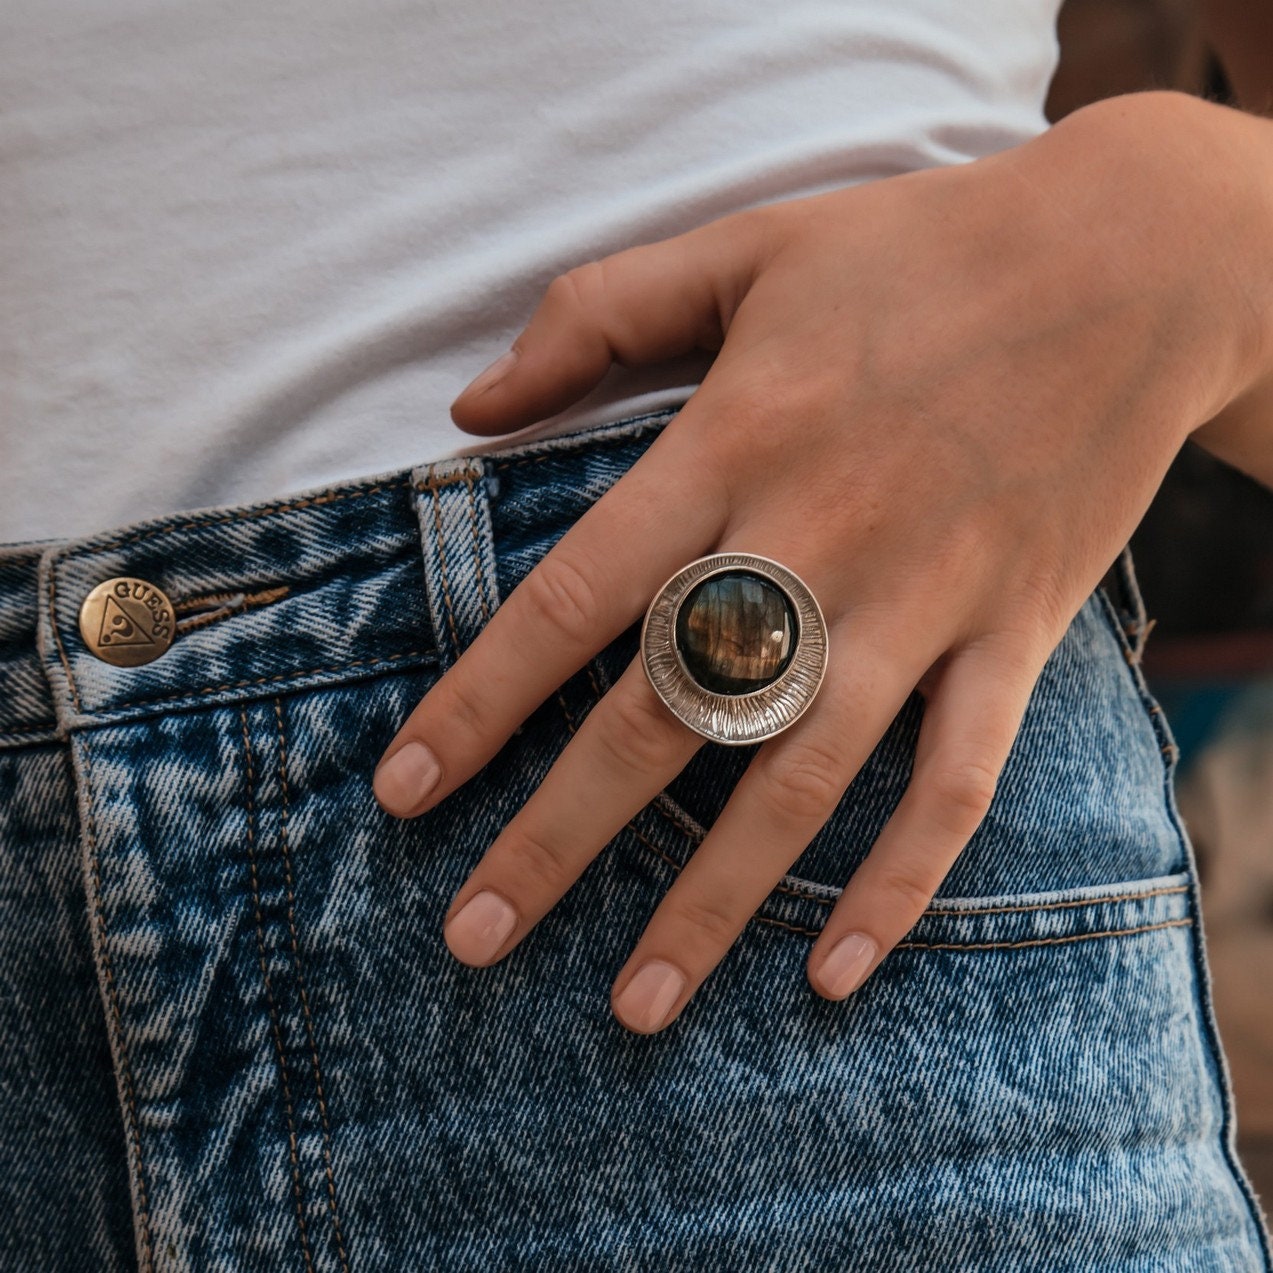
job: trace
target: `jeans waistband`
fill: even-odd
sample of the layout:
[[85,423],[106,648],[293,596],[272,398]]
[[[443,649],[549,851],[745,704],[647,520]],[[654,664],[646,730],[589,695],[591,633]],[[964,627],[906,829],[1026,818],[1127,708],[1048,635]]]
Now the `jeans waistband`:
[[[502,598],[619,474],[614,448],[631,446],[634,459],[675,414],[675,409],[628,418],[552,438],[440,461],[263,504],[177,514],[78,540],[0,546],[0,748],[64,737],[70,730],[429,664],[450,665],[481,629]],[[166,654],[138,668],[116,667],[96,657],[81,636],[78,617],[82,601],[98,583],[114,577],[137,577],[161,589],[173,603],[176,636]]]

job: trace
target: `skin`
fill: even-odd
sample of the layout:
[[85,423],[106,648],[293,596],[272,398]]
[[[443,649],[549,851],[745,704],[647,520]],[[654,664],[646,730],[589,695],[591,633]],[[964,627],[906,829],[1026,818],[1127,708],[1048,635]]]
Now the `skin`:
[[[1139,521],[1177,450],[1190,437],[1273,485],[1273,123],[1176,93],[1143,93],[1085,107],[1030,143],[985,159],[738,213],[681,236],[584,265],[554,281],[509,355],[456,399],[453,419],[471,434],[498,435],[559,411],[593,386],[612,363],[650,363],[697,347],[720,350],[701,388],[629,471],[564,535],[415,709],[381,759],[373,789],[389,813],[413,818],[470,779],[554,689],[644,613],[651,597],[685,562],[710,552],[744,550],[782,560],[810,585],[827,619],[831,660],[815,703],[791,728],[762,745],[705,840],[655,910],[612,988],[612,1010],[628,1029],[649,1034],[676,1019],[761,903],[823,825],[908,695],[918,685],[927,702],[910,787],[864,862],[848,881],[807,961],[812,989],[832,999],[852,993],[914,924],[984,816],[1042,666]],[[681,770],[704,741],[670,715],[635,661],[580,726],[540,786],[490,846],[449,907],[443,933],[455,958],[478,967],[506,958],[629,819]],[[441,773],[428,796],[415,784],[430,752]]]

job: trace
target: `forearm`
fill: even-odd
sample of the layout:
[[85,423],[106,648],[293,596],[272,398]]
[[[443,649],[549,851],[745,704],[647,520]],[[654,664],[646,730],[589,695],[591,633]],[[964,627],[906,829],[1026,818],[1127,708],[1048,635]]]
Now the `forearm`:
[[[1249,307],[1254,326],[1254,354],[1246,383],[1235,386],[1234,396],[1218,414],[1192,434],[1193,440],[1216,456],[1273,488],[1273,120],[1204,103],[1210,118],[1205,122],[1231,139],[1233,162],[1240,162],[1256,188],[1248,191],[1248,182],[1235,182],[1232,189],[1254,196],[1233,208],[1234,256],[1225,264],[1237,284],[1238,303]],[[1226,197],[1229,187],[1221,183],[1214,192],[1217,204]]]
[[[1154,92],[1109,99],[1068,117],[1091,130],[1092,146],[1106,149],[1094,162],[1113,163],[1127,174],[1127,197],[1108,215],[1129,218],[1129,262],[1144,273],[1147,290],[1160,287],[1160,273],[1189,280],[1188,293],[1201,318],[1222,337],[1219,343],[1196,341],[1205,406],[1189,436],[1209,452],[1273,487],[1273,120],[1177,93]],[[1085,113],[1094,117],[1088,126],[1078,120]]]
[[[1248,0],[1201,0],[1200,7],[1208,39],[1223,65],[1238,105],[1248,112],[1273,116],[1273,6]],[[1273,486],[1273,371],[1268,372],[1194,436],[1197,441],[1228,462]],[[1263,153],[1256,156],[1257,168],[1273,184],[1273,122],[1264,122],[1261,127],[1249,129],[1251,146]],[[1264,242],[1273,243],[1272,235]]]

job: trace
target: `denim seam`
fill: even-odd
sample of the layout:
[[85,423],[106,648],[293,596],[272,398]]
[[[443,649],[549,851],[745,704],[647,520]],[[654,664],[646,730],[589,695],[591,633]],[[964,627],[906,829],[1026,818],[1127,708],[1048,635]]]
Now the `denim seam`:
[[314,1026],[301,959],[295,916],[295,897],[289,838],[289,816],[290,794],[287,772],[288,755],[282,703],[277,697],[274,701],[274,710],[278,728],[279,754],[279,775],[281,802],[280,845],[285,874],[287,905],[287,916],[294,967],[309,1046],[322,1129],[323,1154],[329,1207],[341,1269],[349,1273],[349,1266],[339,1219],[332,1161],[330,1126]]
[[[569,453],[561,450],[554,450],[540,455],[520,457],[493,464],[493,468],[498,471],[517,466],[544,462]],[[635,438],[639,438],[646,430],[636,430],[613,437],[604,437],[591,439],[591,445],[594,449],[604,446],[617,446],[629,443]],[[664,418],[668,413],[662,412],[651,417],[651,428],[655,427],[656,421],[666,423]]]
[[[932,943],[904,940],[895,944],[894,950],[970,951],[974,952],[1019,949],[1069,944],[1100,939],[1110,939],[1136,935],[1173,928],[1192,927],[1192,919],[1185,918],[1134,927],[1011,942],[957,943]],[[760,921],[817,939],[824,930],[806,928],[774,919],[757,916]]]
[[[431,480],[425,484],[429,492],[432,503],[434,528],[439,558],[439,565],[443,590],[447,622],[454,644],[457,659],[462,648],[454,616],[454,609],[449,584],[445,543],[445,533],[441,522],[438,484]],[[458,484],[458,478],[444,484],[449,485]]]
[[[921,918],[956,919],[964,917],[1045,911],[1086,906],[1100,906],[1188,892],[1186,885],[1112,897],[1017,907],[990,908],[979,910],[959,911],[926,909]],[[1113,936],[1150,930],[1160,927],[1189,925],[1193,921],[1185,919],[1143,928],[1136,928],[1015,943],[987,943],[978,945],[907,942],[897,944],[902,948],[951,949],[993,949],[1081,940],[1096,936]],[[674,858],[642,833],[632,821],[625,828],[678,873],[683,868]],[[799,927],[768,917],[757,915],[758,920],[811,936],[817,936],[822,930]],[[835,902],[809,897],[805,899],[833,907]]]
[[962,943],[935,943],[915,941],[898,942],[898,948],[957,951],[962,950],[974,951],[1004,949],[1022,949],[1043,946],[1060,945],[1099,939],[1130,936],[1173,928],[1191,927],[1193,923],[1190,917],[1125,928],[1006,942]]
[[[682,865],[644,835],[636,826],[635,817],[626,823],[624,829],[630,831],[635,838],[650,849],[679,875]],[[819,930],[807,930],[755,912],[747,921],[766,924],[817,937]],[[562,692],[558,690],[556,694],[557,701],[561,707],[568,729],[573,737],[577,729]]]
[[[1168,928],[1192,926],[1192,920],[1187,918],[1134,927],[1011,942],[963,943],[933,943],[914,941],[900,941],[893,949],[962,950],[979,951],[1001,949],[1021,949],[1039,946],[1067,944],[1094,939],[1127,936]],[[750,919],[812,938],[818,938],[824,930],[808,928],[755,913]],[[640,832],[632,821],[625,828],[670,866],[679,874],[681,867],[674,859]],[[1180,888],[1130,896],[1130,901],[1143,897],[1186,891]],[[952,912],[925,912],[925,915],[949,916]],[[974,914],[1000,913],[996,911],[968,912]]]
[[48,602],[49,620],[55,644],[69,687],[77,714],[84,714],[75,680],[67,653],[62,640],[58,620],[56,593],[56,582],[57,574],[55,566],[50,562],[48,574]]
[[412,482],[411,489],[417,493],[431,492],[446,489],[458,485],[463,481],[472,481],[471,474],[466,471],[457,473],[450,477],[440,479],[433,476]]
[[[1189,886],[1181,885],[1150,890],[1026,905],[960,909],[939,906],[927,908],[922,915],[932,918],[955,919],[1005,914],[1016,914],[1104,906],[1187,893]],[[839,900],[823,898],[778,884],[774,889],[828,908],[833,908]],[[683,835],[693,845],[700,843],[653,802],[648,807],[654,812],[661,814],[667,823]],[[681,868],[671,856],[651,845],[671,865]],[[645,843],[651,843],[633,827],[634,832]]]
[[1164,782],[1170,784],[1170,765],[1179,757],[1178,749],[1162,729],[1162,709],[1148,692],[1143,682],[1143,672],[1120,620],[1114,603],[1102,589],[1097,589],[1098,606],[1120,648],[1132,682],[1133,690],[1158,744],[1160,753],[1164,760]]
[[271,605],[290,594],[290,587],[284,585],[254,593],[233,593],[205,598],[200,598],[174,606],[174,614],[178,615],[200,605],[214,605],[218,602],[222,603],[219,609],[193,615],[188,619],[177,618],[174,627],[174,636],[181,636],[245,613],[249,610]]
[[315,1273],[305,1217],[295,1118],[279,1017],[267,965],[256,851],[255,776],[246,710],[241,707],[239,713],[241,723],[246,766],[247,842],[258,954],[275,1046],[288,1131],[289,1156],[302,1252],[307,1273]]
[[478,577],[478,596],[484,623],[489,622],[491,614],[486,597],[486,578],[483,560],[483,547],[479,533],[476,511],[476,503],[474,485],[471,475],[465,473],[464,477],[468,494],[468,513],[474,545],[474,553]]
[[[1195,930],[1191,953],[1194,976],[1194,998],[1210,1064],[1213,1070],[1221,1109],[1220,1138],[1226,1163],[1247,1204],[1266,1269],[1273,1270],[1273,1250],[1262,1207],[1236,1154],[1236,1127],[1232,1083],[1214,1015],[1210,976],[1205,957],[1205,934],[1200,924]],[[1190,901],[1195,913],[1201,916],[1201,899],[1194,854],[1176,804],[1174,793],[1174,772],[1180,755],[1160,706],[1149,689],[1140,662],[1129,658],[1126,662],[1133,689],[1160,746],[1162,773],[1162,797],[1190,875]],[[1101,598],[1107,620],[1127,649],[1127,643],[1118,624],[1112,602],[1102,594]]]
[[353,660],[339,665],[316,669],[304,669],[271,676],[207,687],[154,698],[129,700],[106,711],[110,714],[129,711],[135,708],[161,705],[219,693],[224,691],[276,684],[310,677],[334,674],[353,668],[365,668],[380,669],[386,664],[413,658],[427,660],[437,652],[428,650],[414,650],[372,659]]
[[1129,653],[1130,661],[1137,665],[1141,663],[1148,637],[1157,622],[1149,619],[1136,577],[1130,544],[1121,551],[1116,562],[1116,574],[1127,604],[1124,608],[1128,617],[1126,622],[1122,625],[1131,647]]
[[138,542],[183,530],[197,530],[225,524],[261,520],[276,516],[283,516],[312,507],[324,506],[404,488],[409,484],[409,479],[400,479],[367,487],[343,488],[308,497],[289,503],[277,503],[261,509],[237,511],[217,516],[191,517],[125,534],[65,555],[94,556]]
[[64,744],[66,740],[57,724],[50,724],[42,730],[33,730],[20,737],[9,735],[0,730],[0,753],[16,752],[21,753],[41,747]]
[[[1018,906],[952,910],[939,907],[925,909],[925,916],[943,918],[1036,912],[1108,905],[1188,892],[1184,885],[1141,892]],[[780,883],[774,885],[774,890],[828,908],[834,908],[839,898],[827,899]],[[663,817],[666,823],[686,838],[691,846],[697,847],[702,841],[656,802],[647,806]],[[670,855],[655,846],[629,822],[629,827],[637,837],[679,872],[681,865]],[[603,696],[590,661],[586,670],[598,700]],[[667,798],[673,809],[688,820],[689,816],[671,798]]]
[[241,590],[231,590],[185,598],[173,605],[174,612],[178,615],[194,610],[199,610],[246,601],[250,602],[269,597],[275,594],[288,591],[286,584],[276,589],[265,589],[257,593],[248,594]]
[[58,727],[58,722],[54,720],[46,723],[6,726],[0,729],[0,740],[9,735],[48,732],[55,732]]
[[81,748],[79,754],[84,777],[86,850],[91,886],[91,902],[97,935],[99,959],[109,1009],[108,1032],[112,1037],[124,1099],[123,1114],[126,1134],[136,1165],[136,1196],[141,1242],[141,1273],[151,1273],[154,1268],[154,1247],[147,1191],[147,1177],[142,1145],[135,1084],[123,1023],[119,993],[108,948],[108,929],[102,883],[99,842],[96,830],[95,797],[90,763],[86,751]]
[[1098,896],[1027,905],[960,909],[939,906],[926,909],[924,914],[931,917],[958,919],[965,917],[1061,910],[1108,905],[1187,893],[1188,885],[1180,885],[1138,892],[1131,892],[1108,896]]
[[[608,681],[594,659],[584,666],[598,701],[605,695],[598,682],[597,674],[601,675],[602,679]],[[689,843],[695,847],[702,841],[677,822],[666,810],[654,805],[655,810],[660,813],[674,829],[684,835]],[[828,906],[833,905],[832,901],[819,898],[780,883],[775,885],[775,891],[790,895],[803,900],[812,900]],[[660,793],[679,814],[688,819],[689,815],[679,807],[665,791]],[[668,855],[667,859],[678,871],[682,868]],[[637,833],[639,838],[645,839]]]

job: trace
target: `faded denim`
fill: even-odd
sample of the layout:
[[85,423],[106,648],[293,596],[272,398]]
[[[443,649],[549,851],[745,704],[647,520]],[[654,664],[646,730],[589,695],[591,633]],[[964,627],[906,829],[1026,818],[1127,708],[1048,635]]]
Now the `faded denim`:
[[[498,967],[470,970],[448,955],[439,926],[453,893],[638,647],[638,622],[548,698],[481,774],[410,824],[384,816],[370,794],[373,765],[407,713],[566,529],[634,463],[673,414],[665,412],[260,506],[180,515],[81,541],[0,550],[0,1204],[0,1264],[22,1269],[433,1270],[1270,1270],[1266,1235],[1234,1156],[1231,1106],[1209,1002],[1194,867],[1172,800],[1173,742],[1137,666],[1144,623],[1128,561],[1084,604],[1040,680],[990,814],[925,916],[857,996],[832,1004],[809,991],[803,963],[838,889],[872,842],[907,781],[922,704],[910,701],[822,830],[679,1020],[657,1037],[629,1035],[610,1015],[609,988],[654,906],[728,797],[754,749],[706,745],[678,778],[616,837],[560,905]],[[78,604],[98,581],[134,574],[164,588],[179,610],[177,641],[157,662],[130,671],[97,661],[78,634]]]

